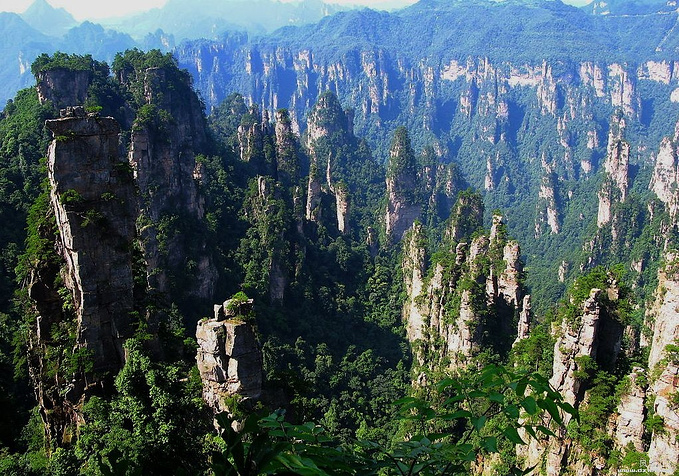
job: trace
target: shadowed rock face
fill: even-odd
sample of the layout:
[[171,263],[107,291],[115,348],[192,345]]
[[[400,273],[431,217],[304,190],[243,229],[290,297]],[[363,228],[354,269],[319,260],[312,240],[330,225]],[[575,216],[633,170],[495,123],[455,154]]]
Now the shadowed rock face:
[[56,109],[83,104],[84,104],[87,97],[87,92],[92,79],[92,73],[89,71],[78,71],[59,68],[39,73],[37,80],[37,88],[39,100],[43,104],[48,101],[51,101]]
[[263,380],[261,351],[253,327],[248,323],[236,318],[225,319],[235,313],[240,315],[243,307],[252,308],[252,299],[235,309],[228,300],[223,305],[215,306],[215,318],[199,322],[196,332],[198,346],[197,363],[203,385],[203,398],[216,413],[229,411],[224,398],[236,395],[247,398],[256,399],[261,397]]
[[[184,223],[198,224],[204,220],[204,197],[200,194],[196,174],[196,154],[206,151],[207,143],[206,132],[207,128],[200,102],[188,83],[173,77],[164,68],[151,68],[141,72],[146,103],[155,106],[158,112],[155,122],[144,123],[138,121],[133,127],[129,151],[129,161],[134,170],[135,179],[139,189],[139,209],[150,224],[139,231],[143,239],[149,283],[153,289],[161,293],[171,292],[168,273],[185,274],[183,266],[187,259],[187,245],[180,233],[168,238],[163,244],[158,225],[164,220],[177,219]],[[195,257],[198,271],[188,287],[182,291],[189,296],[204,299],[211,299],[217,273],[211,258],[204,252]],[[206,250],[205,237],[194,237],[193,247],[202,251]]]
[[50,147],[48,166],[51,189],[51,199],[59,230],[59,250],[67,265],[64,281],[73,294],[75,309],[79,327],[77,343],[93,351],[95,370],[118,369],[123,362],[122,341],[130,335],[128,312],[133,310],[132,244],[135,234],[135,192],[131,172],[124,157],[120,158],[118,141],[119,127],[115,119],[86,116],[64,118],[46,122],[55,137]]
[[[81,406],[88,395],[106,390],[110,382],[105,375],[115,375],[125,361],[123,343],[133,332],[130,322],[130,314],[133,309],[132,243],[135,238],[135,191],[132,174],[126,159],[119,154],[119,126],[114,119],[85,114],[82,108],[72,108],[61,119],[46,121],[54,136],[48,155],[51,214],[55,216],[57,254],[63,263],[45,263],[34,272],[28,289],[38,313],[36,335],[32,337],[31,368],[48,441],[60,445],[69,442],[81,420]],[[76,361],[65,357],[55,363],[53,350],[63,329],[69,329],[68,336],[73,355],[81,356]]]
[[[427,269],[426,237],[422,225],[416,222],[404,237],[402,266],[406,297],[402,313],[408,340],[418,346],[415,355],[423,371],[418,377],[418,383],[425,383],[427,370],[436,369],[443,361],[449,369],[464,369],[482,349],[489,347],[499,353],[507,352],[516,333],[515,316],[520,317],[518,339],[527,337],[530,323],[530,300],[521,282],[522,268],[518,243],[506,239],[501,231],[502,217],[495,214],[492,228],[489,235],[480,235],[468,242],[455,243],[455,252],[449,249],[451,260],[436,262]],[[488,264],[489,256],[501,257],[503,266],[497,269]],[[460,198],[454,208],[451,218],[462,208]],[[495,334],[498,338],[492,341],[485,334]],[[476,225],[469,230],[476,231]]]

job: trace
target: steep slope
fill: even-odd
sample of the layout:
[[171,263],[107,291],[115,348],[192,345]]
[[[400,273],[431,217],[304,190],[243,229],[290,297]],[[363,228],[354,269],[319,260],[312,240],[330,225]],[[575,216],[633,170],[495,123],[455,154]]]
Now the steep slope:
[[[606,171],[610,135],[620,111],[625,123],[628,169],[626,197],[619,206],[634,207],[648,198],[647,179],[661,139],[671,134],[679,109],[675,91],[679,85],[672,56],[676,11],[649,14],[593,15],[559,2],[446,2],[426,1],[392,14],[367,10],[340,13],[311,26],[287,28],[266,37],[249,38],[245,35],[230,35],[221,40],[189,42],[176,48],[179,63],[190,71],[208,104],[214,106],[231,91],[240,91],[248,102],[270,112],[285,106],[295,131],[304,131],[305,120],[316,97],[328,89],[336,93],[341,102],[352,107],[356,134],[368,137],[380,160],[388,162],[391,135],[401,124],[408,127],[415,150],[430,142],[445,163],[454,163],[473,188],[485,190],[486,210],[503,209],[510,231],[522,244],[528,265],[534,270],[528,277],[538,304],[557,300],[565,288],[562,280],[572,278],[582,262],[582,243],[596,233],[598,217],[597,202]],[[561,267],[562,282],[555,280]]]
[[[112,119],[86,115],[81,108],[67,110],[67,117],[46,122],[54,137],[50,147],[48,162],[51,208],[45,212],[53,218],[57,241],[51,245],[60,258],[38,262],[29,285],[29,295],[34,301],[37,323],[31,346],[31,369],[46,431],[47,441],[58,446],[70,443],[82,421],[81,412],[84,399],[94,394],[110,391],[112,381],[102,375],[120,370],[125,359],[123,344],[133,333],[130,315],[133,310],[132,244],[135,237],[135,213],[133,180],[125,158],[120,156],[118,145],[119,125]],[[71,345],[72,354],[60,347]]]
[[63,8],[54,8],[45,0],[35,0],[21,15],[23,20],[35,29],[48,36],[62,36],[71,28],[75,27],[77,23],[73,16]]

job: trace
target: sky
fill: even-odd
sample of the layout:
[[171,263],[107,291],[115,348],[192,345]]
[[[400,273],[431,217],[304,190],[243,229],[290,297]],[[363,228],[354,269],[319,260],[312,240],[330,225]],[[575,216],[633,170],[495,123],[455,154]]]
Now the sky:
[[[47,0],[54,7],[63,7],[78,20],[94,20],[119,16],[140,12],[164,5],[167,0],[116,0],[112,1],[90,0]],[[8,11],[22,13],[34,0],[0,0],[0,11]],[[325,0],[329,3],[346,4],[358,4],[368,6],[377,6],[385,0]],[[579,6],[587,4],[591,0],[563,0],[564,2]],[[404,3],[415,3],[416,0],[405,0]]]

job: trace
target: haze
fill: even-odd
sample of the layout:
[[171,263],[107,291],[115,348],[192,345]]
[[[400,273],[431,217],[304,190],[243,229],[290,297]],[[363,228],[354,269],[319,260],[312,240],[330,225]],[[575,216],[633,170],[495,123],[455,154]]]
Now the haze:
[[[63,7],[78,20],[93,20],[123,16],[163,6],[167,0],[121,0],[114,2],[93,2],[89,0],[50,0],[49,3],[54,7]],[[415,0],[332,0],[327,3],[363,5],[374,7],[386,7],[398,5],[404,6],[415,2]],[[21,13],[29,7],[33,0],[0,0],[0,11],[4,11]],[[590,0],[564,0],[564,3],[580,6],[587,4]]]

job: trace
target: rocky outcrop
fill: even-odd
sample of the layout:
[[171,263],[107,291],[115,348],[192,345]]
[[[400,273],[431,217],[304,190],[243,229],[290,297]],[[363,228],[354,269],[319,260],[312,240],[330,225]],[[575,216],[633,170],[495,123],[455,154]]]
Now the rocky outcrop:
[[316,222],[320,221],[322,214],[321,202],[322,196],[321,181],[318,172],[316,164],[312,164],[311,170],[308,178],[306,210],[305,216],[307,221]]
[[[323,197],[328,196],[335,204],[334,210],[335,224],[340,232],[345,234],[350,232],[351,194],[349,188],[342,179],[347,167],[346,147],[353,148],[356,142],[353,132],[353,112],[343,110],[336,96],[328,91],[321,95],[309,115],[306,139],[311,161],[311,168],[308,181],[307,194],[306,216],[308,221],[319,222],[324,214],[323,206]],[[324,212],[330,218],[330,209]],[[321,176],[323,170],[326,177]]]
[[461,193],[450,214],[449,226],[446,231],[446,238],[456,243],[462,239],[471,235],[482,227],[484,209],[482,197],[476,194]]
[[[275,176],[277,174],[275,154],[271,152],[279,150],[277,142],[281,140],[280,147],[287,146],[291,138],[287,136],[286,130],[289,126],[286,122],[286,114],[281,114],[282,123],[278,128],[281,137],[276,135],[269,119],[267,110],[260,111],[259,107],[253,105],[242,119],[237,132],[241,160],[250,163],[253,169],[259,174]],[[295,173],[293,163],[286,163],[289,153],[288,149],[280,149],[284,154],[282,168],[283,177],[288,179],[290,173]]]
[[[36,271],[29,285],[29,293],[38,311],[36,335],[31,350],[31,371],[48,442],[57,446],[69,443],[82,422],[81,407],[87,395],[111,390],[110,376],[122,368],[125,358],[123,342],[133,334],[131,315],[134,307],[133,293],[132,252],[135,235],[135,191],[132,174],[126,161],[119,153],[119,125],[113,118],[86,114],[81,107],[67,109],[60,119],[47,121],[46,125],[54,136],[48,152],[48,170],[51,208],[56,221],[57,253],[63,263],[60,269]],[[72,349],[72,355],[64,358],[60,346]],[[55,266],[44,263],[38,266]],[[63,341],[63,331],[68,342]]]
[[337,227],[340,233],[346,234],[350,232],[349,218],[350,212],[350,204],[351,204],[347,186],[341,183],[336,186],[333,189],[336,201]]
[[679,408],[675,397],[679,391],[679,359],[669,346],[679,345],[679,322],[677,318],[677,309],[679,305],[679,252],[668,252],[665,258],[666,265],[658,273],[658,290],[655,303],[649,312],[652,318],[653,336],[649,356],[649,370],[654,379],[650,385],[649,394],[654,396],[652,411],[655,418],[659,418],[663,425],[661,429],[655,427],[648,450],[649,462],[651,466],[664,469],[671,472],[678,468],[679,456]]
[[282,304],[290,278],[288,257],[290,244],[286,238],[287,230],[293,226],[288,219],[288,206],[282,198],[283,194],[280,184],[270,177],[257,176],[257,193],[249,197],[246,203],[245,214],[250,223],[258,231],[255,235],[258,239],[255,246],[260,248],[251,252],[261,253],[260,260],[262,277],[268,288],[270,302]]
[[135,189],[130,170],[124,157],[120,158],[118,141],[119,125],[111,118],[100,118],[92,115],[46,121],[55,138],[50,145],[48,167],[51,189],[51,200],[59,229],[60,251],[67,265],[64,281],[73,294],[74,306],[79,325],[79,341],[93,353],[96,372],[119,368],[124,359],[121,342],[130,334],[128,313],[133,309],[131,250],[135,232]]
[[521,340],[528,338],[530,334],[531,326],[531,311],[532,307],[530,295],[525,295],[522,304],[518,322],[517,331],[517,335],[515,343]]
[[299,145],[297,142],[297,138],[292,129],[292,125],[288,111],[283,109],[276,112],[275,132],[276,158],[276,177],[283,185],[288,187],[299,182],[301,171],[301,165],[299,162]]
[[222,305],[215,305],[215,318],[201,320],[198,324],[196,332],[198,347],[196,359],[203,386],[203,398],[215,413],[230,411],[225,399],[236,396],[241,399],[259,399],[262,392],[263,372],[261,351],[252,323],[252,300],[230,299]]
[[37,83],[36,87],[41,104],[50,101],[57,110],[68,107],[76,106],[84,104],[87,98],[88,89],[92,80],[92,72],[88,70],[77,70],[62,68],[54,68],[39,73],[37,77]]
[[598,194],[599,200],[597,219],[597,224],[600,228],[612,221],[612,204],[625,202],[627,197],[629,182],[629,173],[630,145],[625,139],[626,122],[624,117],[618,114],[612,118],[609,134],[606,158],[604,164],[604,182]]
[[[190,87],[189,79],[177,71],[163,68],[150,68],[136,73],[144,91],[146,115],[138,116],[133,127],[129,149],[129,161],[132,166],[139,191],[139,207],[143,215],[139,232],[143,239],[149,286],[156,292],[167,295],[172,291],[168,273],[179,275],[193,275],[194,279],[183,289],[177,291],[186,297],[211,298],[217,276],[216,269],[206,248],[205,237],[195,233],[187,244],[189,232],[198,231],[204,222],[204,200],[200,192],[195,175],[197,154],[207,149],[206,123],[200,102]],[[174,233],[167,228],[169,223],[186,226],[184,233]],[[190,260],[197,265],[190,270],[184,267]],[[192,257],[190,250],[197,250]]]
[[[521,283],[522,268],[518,243],[506,240],[502,217],[496,216],[489,235],[479,235],[469,242],[453,242],[456,249],[449,251],[449,255],[434,262],[427,271],[426,245],[427,241],[422,225],[416,223],[406,235],[402,266],[407,299],[403,309],[403,318],[408,339],[411,343],[419,363],[418,383],[423,384],[429,371],[443,366],[449,368],[464,368],[481,349],[488,349],[500,355],[507,354],[517,331],[514,325],[516,317],[521,316],[523,339],[527,336],[530,319],[530,298],[526,295]],[[453,210],[466,209],[458,202],[468,202],[469,197],[462,195]],[[480,231],[475,226],[469,229],[470,234]],[[469,234],[459,238],[470,239]]]
[[649,187],[666,206],[672,217],[676,217],[679,206],[679,200],[676,191],[679,186],[679,123],[677,123],[673,137],[666,137],[662,142],[656,157],[655,166]]
[[645,401],[646,397],[646,390],[645,386],[640,384],[641,377],[645,377],[643,368],[635,368],[632,373],[628,376],[629,382],[629,388],[622,396],[617,408],[614,426],[614,436],[615,444],[620,448],[626,448],[631,444],[636,451],[643,452],[645,449],[644,440],[645,428],[644,424],[646,417]]
[[[588,393],[592,369],[598,369],[613,372],[621,350],[624,327],[617,319],[615,309],[622,294],[615,279],[610,275],[606,279],[606,289],[591,288],[588,296],[581,302],[573,302],[572,295],[570,305],[575,307],[560,323],[552,325],[552,332],[555,337],[552,378],[548,381],[552,387],[562,395],[564,401],[576,408],[586,408],[589,402]],[[577,440],[569,437],[563,428],[559,428],[557,437],[551,437],[540,440],[530,440],[528,447],[516,448],[519,455],[525,459],[526,466],[543,465],[544,475],[557,476],[566,468],[588,475],[607,474],[605,458],[581,447]],[[636,385],[636,375],[630,378],[632,383],[617,408],[617,413],[607,425],[607,430],[616,442],[640,444],[643,431],[643,389]],[[563,413],[564,422],[567,426],[572,415]]]
[[[402,264],[405,288],[408,298],[404,306],[403,314],[407,337],[410,342],[418,341],[423,339],[426,322],[426,317],[420,308],[418,297],[422,294],[424,287],[424,274],[426,271],[426,252],[422,242],[426,239],[423,228],[420,224],[415,224],[411,230],[407,240],[404,245],[404,255]],[[440,276],[433,279],[440,287]]]
[[405,233],[421,215],[422,209],[419,196],[420,186],[414,155],[406,128],[399,128],[394,135],[391,147],[386,183],[387,193],[387,207],[385,217],[386,235],[395,241],[400,241]]
[[582,313],[579,325],[575,328],[565,320],[554,333],[559,337],[554,347],[554,361],[552,375],[550,382],[553,388],[563,395],[565,401],[573,405],[580,403],[584,396],[583,377],[577,375],[578,365],[578,359],[585,357],[589,359],[596,360],[599,342],[598,340],[601,316],[601,310],[600,299],[603,292],[601,289],[592,289],[589,296],[582,304]]
[[557,196],[555,190],[556,188],[554,176],[550,174],[543,177],[538,194],[538,214],[535,225],[535,236],[539,238],[543,233],[543,224],[546,223],[549,229],[552,234],[557,234],[561,231],[561,226],[557,202]]

